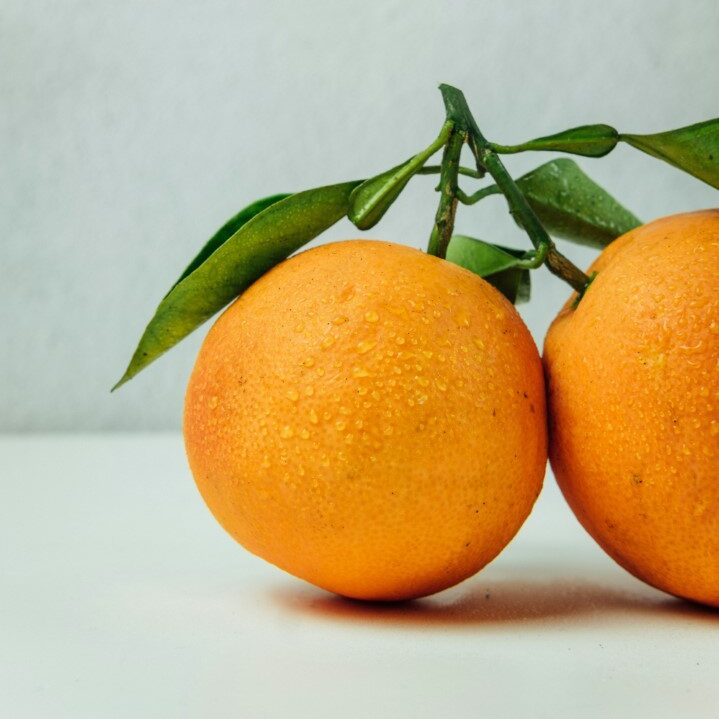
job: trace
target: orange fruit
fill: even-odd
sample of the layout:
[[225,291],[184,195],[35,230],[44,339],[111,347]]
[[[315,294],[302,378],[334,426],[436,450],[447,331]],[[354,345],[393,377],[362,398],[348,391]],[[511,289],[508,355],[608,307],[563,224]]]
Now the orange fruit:
[[247,549],[292,574],[338,594],[364,599],[397,600],[427,595],[450,586],[475,573],[502,550],[526,518],[540,490],[546,463],[545,401],[541,362],[531,336],[512,305],[488,283],[466,270],[408,247],[376,241],[347,241],[314,248],[281,263],[251,286],[215,323],[202,346],[187,389],[184,428],[188,458],[200,492],[220,524]]
[[609,246],[591,269],[600,271],[575,311],[569,301],[552,325],[546,339],[544,356],[549,396],[551,464],[563,492],[580,522],[613,559],[645,582],[676,595],[719,607],[719,272],[719,209],[667,217],[633,230]]

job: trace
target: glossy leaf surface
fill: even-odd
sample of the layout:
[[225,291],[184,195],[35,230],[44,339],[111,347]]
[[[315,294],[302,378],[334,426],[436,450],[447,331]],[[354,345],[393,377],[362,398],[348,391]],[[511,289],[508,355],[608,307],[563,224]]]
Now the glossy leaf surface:
[[493,144],[492,146],[497,152],[509,154],[525,151],[556,151],[591,157],[601,157],[609,153],[616,145],[619,139],[618,133],[613,127],[603,124],[595,124],[576,127],[555,134],[534,139],[530,141],[516,145],[506,146]]
[[207,242],[183,272],[173,286],[173,288],[196,269],[215,251],[222,245],[245,224],[255,216],[277,202],[290,196],[289,192],[263,198],[252,203],[244,208],[222,226]]
[[548,232],[553,236],[596,247],[604,247],[619,236],[641,224],[640,220],[585,174],[575,162],[568,158],[558,158],[542,165],[518,179],[516,183]]
[[449,137],[452,129],[449,125],[445,125],[437,139],[427,148],[401,164],[362,182],[352,194],[348,216],[355,226],[362,230],[370,229],[380,220],[405,187],[411,178],[420,171],[429,158],[443,146]]
[[243,292],[248,286],[274,266],[339,220],[347,212],[351,192],[360,182],[350,182],[308,190],[292,195],[271,205],[250,219],[174,286],[161,302],[144,332],[126,371],[113,390],[123,384],[181,340]]
[[527,301],[530,296],[530,271],[517,265],[526,257],[526,253],[518,250],[507,248],[462,235],[454,235],[449,242],[446,259],[482,277],[501,292],[513,303]]
[[714,187],[719,189],[719,118],[666,132],[648,135],[622,134],[621,140],[644,152],[669,163]]

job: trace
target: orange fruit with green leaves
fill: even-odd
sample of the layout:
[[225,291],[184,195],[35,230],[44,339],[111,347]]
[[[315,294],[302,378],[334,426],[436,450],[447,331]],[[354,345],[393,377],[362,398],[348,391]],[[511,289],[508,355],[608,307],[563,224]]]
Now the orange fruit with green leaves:
[[[554,325],[545,345],[553,408],[553,460],[562,488],[585,525],[621,563],[657,586],[710,603],[717,603],[716,383],[715,212],[653,223],[610,245],[595,267],[604,267],[595,283],[558,250],[554,237],[603,248],[641,222],[567,157],[549,160],[514,181],[499,155],[540,150],[600,158],[624,142],[719,188],[719,118],[655,134],[628,134],[603,123],[575,127],[514,145],[493,143],[483,135],[460,89],[441,84],[445,119],[435,140],[408,159],[369,177],[256,200],[229,219],[202,247],[161,300],[116,388],[121,386],[229,304],[204,343],[188,387],[185,415],[186,450],[200,491],[220,523],[247,548],[292,573],[340,594],[370,599],[403,599],[436,592],[476,572],[503,548],[526,518],[541,486],[547,447],[542,369],[531,337],[510,303],[530,299],[529,271],[544,266],[585,297],[575,312],[568,307]],[[385,242],[348,241],[291,256],[344,217],[362,231],[374,228],[416,175],[437,175],[438,202],[425,254]],[[509,248],[453,232],[457,208],[501,193],[515,221],[527,233],[532,249]],[[492,179],[491,183],[471,188],[463,183]],[[385,130],[402,138],[397,121]],[[439,164],[427,164],[441,150]]]

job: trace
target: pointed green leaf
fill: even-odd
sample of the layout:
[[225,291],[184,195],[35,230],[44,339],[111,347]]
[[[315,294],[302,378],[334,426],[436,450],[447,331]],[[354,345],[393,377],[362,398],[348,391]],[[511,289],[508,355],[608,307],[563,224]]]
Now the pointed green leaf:
[[357,187],[351,198],[348,218],[359,230],[367,230],[374,226],[380,220],[408,183],[411,178],[420,168],[413,168],[414,157],[407,161],[367,180]]
[[604,124],[596,124],[572,128],[555,134],[534,139],[521,144],[508,146],[492,144],[492,148],[496,151],[505,154],[511,154],[526,151],[556,151],[592,157],[601,157],[613,150],[619,139],[618,132],[611,126]]
[[269,206],[243,225],[171,290],[161,302],[146,329],[124,375],[113,389],[122,385],[234,299],[263,274],[339,220],[348,210],[350,193],[360,182],[350,182],[308,190],[292,195]]
[[181,281],[196,269],[216,250],[253,217],[277,202],[290,196],[287,192],[270,196],[257,200],[243,209],[224,224],[206,243],[173,285],[170,291]]
[[646,135],[624,134],[620,135],[621,140],[644,152],[669,163],[714,187],[719,189],[719,118],[717,118],[689,126],[661,133]]
[[463,267],[482,277],[486,277],[516,266],[518,260],[522,259],[525,253],[521,251],[504,247],[486,242],[478,239],[463,235],[453,235],[450,241],[446,256],[446,260]]
[[542,165],[518,179],[517,184],[546,229],[553,236],[596,247],[604,247],[617,237],[641,224],[640,220],[585,174],[573,160],[566,158],[558,158]]
[[483,278],[498,289],[514,304],[529,300],[531,287],[529,270],[518,265],[527,258],[525,252],[496,245],[462,235],[454,235],[450,241],[446,256],[447,260],[473,272]]
[[426,149],[415,155],[405,162],[365,181],[355,189],[352,195],[348,215],[349,219],[361,230],[367,230],[377,224],[414,175],[418,173],[429,158],[445,144],[452,130],[452,126],[446,123],[437,139]]

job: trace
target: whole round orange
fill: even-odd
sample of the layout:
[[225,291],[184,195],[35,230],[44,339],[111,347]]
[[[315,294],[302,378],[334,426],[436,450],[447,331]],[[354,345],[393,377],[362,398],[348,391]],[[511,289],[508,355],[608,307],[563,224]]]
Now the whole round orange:
[[466,270],[408,247],[376,241],[347,241],[314,248],[281,263],[251,286],[213,325],[200,351],[187,391],[184,428],[188,458],[199,489],[218,522],[247,549],[290,573],[335,593],[361,599],[402,600],[437,592],[475,573],[500,552],[524,522],[540,490],[546,463],[545,399],[541,362],[531,336],[512,305],[488,283]]
[[666,217],[633,230],[610,245],[591,268],[599,273],[575,310],[571,299],[552,325],[546,339],[544,355],[549,395],[551,465],[565,496],[582,525],[619,564],[649,584],[679,596],[719,607],[719,209]]

